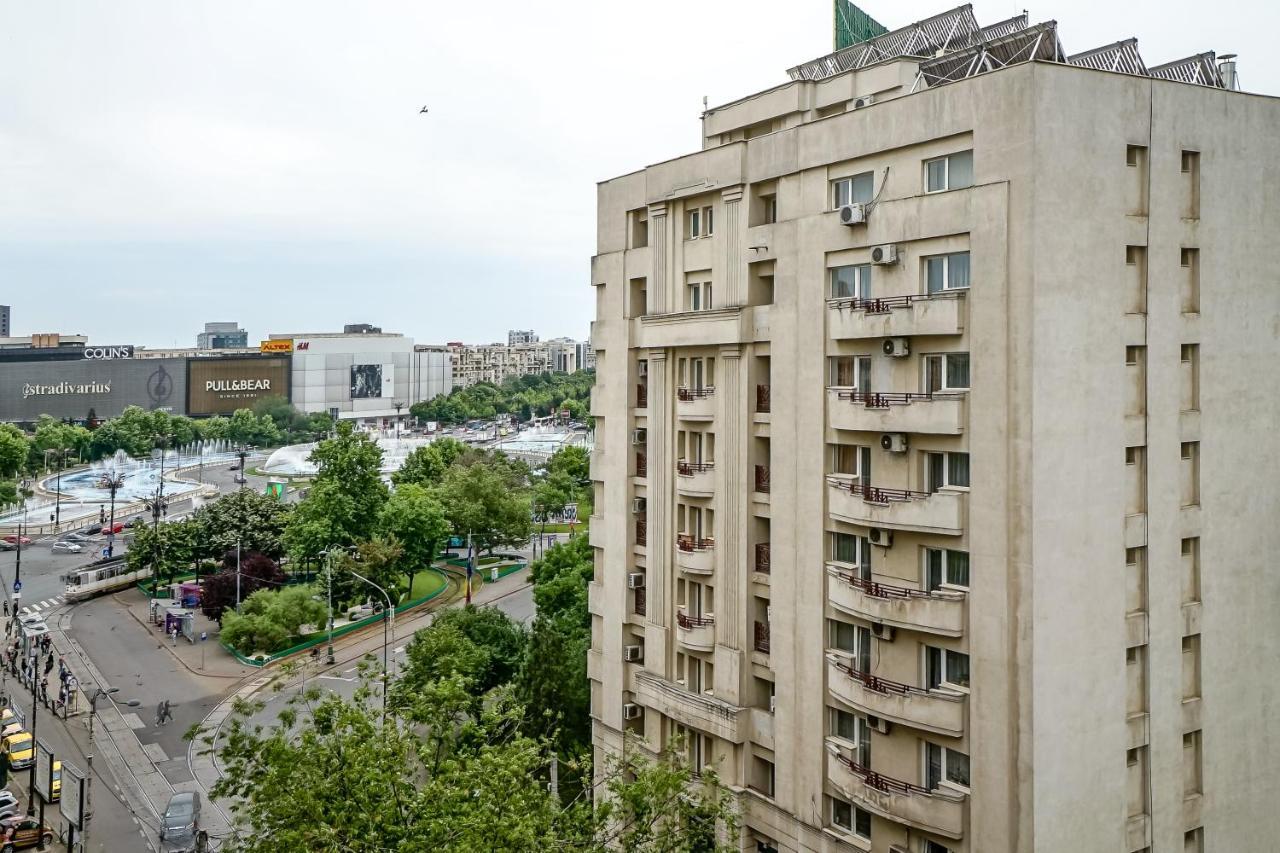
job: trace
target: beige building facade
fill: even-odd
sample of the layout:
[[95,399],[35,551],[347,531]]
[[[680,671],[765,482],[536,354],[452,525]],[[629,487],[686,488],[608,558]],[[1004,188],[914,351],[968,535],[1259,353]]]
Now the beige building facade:
[[589,366],[583,363],[583,345],[569,338],[558,338],[542,341],[532,332],[513,332],[508,336],[517,342],[505,344],[468,345],[457,342],[446,345],[452,355],[453,387],[460,388],[483,382],[499,384],[507,378],[549,372],[571,373]]
[[981,30],[964,7],[793,70],[791,82],[704,114],[704,150],[599,184],[595,393],[593,646],[588,659],[597,757],[681,743],[697,766],[713,766],[740,801],[743,850],[941,853],[1268,851],[1280,844],[1280,725],[1280,575],[1268,565],[1279,544],[1280,395],[1272,374],[1280,352],[1280,214],[1274,166],[1280,101],[1236,91],[1211,54],[1148,69],[1131,41],[1069,57],[1052,26],[1016,19]]

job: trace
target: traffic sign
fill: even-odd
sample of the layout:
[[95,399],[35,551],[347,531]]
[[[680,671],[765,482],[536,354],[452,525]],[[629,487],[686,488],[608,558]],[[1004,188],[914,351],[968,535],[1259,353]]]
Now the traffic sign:
[[20,580],[15,580],[13,584],[13,591],[18,594],[22,588],[22,584]]

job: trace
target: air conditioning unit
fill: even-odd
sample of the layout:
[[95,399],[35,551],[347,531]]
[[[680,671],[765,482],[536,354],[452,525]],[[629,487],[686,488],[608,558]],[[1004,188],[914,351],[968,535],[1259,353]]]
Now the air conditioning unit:
[[868,715],[866,719],[869,726],[876,731],[882,734],[889,734],[892,729],[892,723],[882,718],[872,715]]
[[905,434],[901,433],[887,433],[881,435],[880,444],[882,449],[890,452],[901,453],[907,451],[907,438]]
[[893,533],[889,530],[878,528],[871,528],[868,534],[868,538],[871,543],[883,547],[890,547],[893,542]]
[[766,609],[766,622],[772,623],[772,606],[767,604]]
[[645,587],[645,573],[629,573],[627,585],[629,589],[637,589]]
[[624,703],[623,708],[623,720],[632,720],[642,718],[644,710],[642,706],[634,703]]
[[647,429],[643,428],[638,428],[631,431],[631,443],[634,445],[643,445],[647,443]]
[[853,106],[856,109],[868,106],[874,103],[874,96],[870,95],[865,95],[854,99]]
[[643,645],[624,645],[624,661],[631,662],[643,662]]
[[648,364],[647,360],[639,360],[637,367],[637,372],[639,377],[647,377],[648,373]]
[[645,514],[647,506],[647,501],[645,497],[634,497],[632,503],[632,510],[633,514]]
[[896,632],[894,627],[886,625],[882,623],[873,623],[871,629],[872,635],[881,640],[888,642],[892,642]]
[[776,696],[769,696],[769,711],[771,714],[776,712]]
[[844,205],[839,208],[839,216],[841,224],[851,226],[865,224],[867,220],[867,206],[862,203],[853,203]]
[[882,352],[888,356],[897,358],[907,356],[910,351],[909,342],[907,338],[897,337],[885,339],[882,345]]
[[896,264],[899,259],[897,244],[885,244],[876,246],[871,249],[871,264],[882,265]]

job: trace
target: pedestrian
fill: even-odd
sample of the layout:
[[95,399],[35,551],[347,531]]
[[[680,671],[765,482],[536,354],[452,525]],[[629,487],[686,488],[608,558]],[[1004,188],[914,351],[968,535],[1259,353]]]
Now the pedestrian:
[[54,661],[52,655],[45,658],[44,673],[47,676],[52,670]]
[[7,599],[3,603],[3,615],[6,619],[9,614],[9,603]]

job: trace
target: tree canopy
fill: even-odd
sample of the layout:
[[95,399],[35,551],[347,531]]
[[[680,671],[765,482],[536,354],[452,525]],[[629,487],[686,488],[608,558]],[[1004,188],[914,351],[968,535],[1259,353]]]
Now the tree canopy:
[[388,496],[388,490],[381,478],[382,449],[367,435],[355,431],[349,421],[336,424],[334,436],[317,444],[309,459],[317,465],[317,473],[308,495],[293,512],[285,531],[285,542],[292,557],[298,559],[313,558],[328,547],[354,545],[371,537],[375,532],[380,512]]
[[441,395],[430,401],[417,403],[410,407],[410,413],[418,419],[453,424],[471,420],[491,418],[499,414],[512,414],[525,421],[535,416],[547,416],[568,408],[572,418],[586,417],[590,391],[595,381],[595,372],[583,370],[571,374],[550,372],[508,378],[500,385],[484,382],[458,389],[447,395]]

